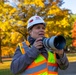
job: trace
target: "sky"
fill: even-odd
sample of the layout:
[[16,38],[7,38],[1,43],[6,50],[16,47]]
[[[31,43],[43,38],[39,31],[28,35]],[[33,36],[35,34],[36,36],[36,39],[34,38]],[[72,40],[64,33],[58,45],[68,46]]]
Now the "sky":
[[64,0],[65,3],[63,4],[61,8],[67,8],[71,10],[73,14],[76,14],[76,0]]

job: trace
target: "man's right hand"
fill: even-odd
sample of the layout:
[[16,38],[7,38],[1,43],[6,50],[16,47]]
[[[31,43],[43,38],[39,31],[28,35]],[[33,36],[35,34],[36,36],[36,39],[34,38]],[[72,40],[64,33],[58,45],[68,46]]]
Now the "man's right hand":
[[42,48],[43,47],[42,38],[43,37],[40,37],[36,39],[33,45],[35,47],[38,49]]

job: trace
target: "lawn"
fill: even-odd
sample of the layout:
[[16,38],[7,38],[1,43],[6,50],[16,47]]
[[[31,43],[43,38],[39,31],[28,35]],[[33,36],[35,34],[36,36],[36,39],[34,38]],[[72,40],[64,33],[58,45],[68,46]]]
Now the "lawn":
[[[11,59],[6,60],[8,59],[4,59],[2,64],[1,62],[0,65],[0,75],[15,75],[11,73],[10,68]],[[75,54],[70,55],[72,54],[67,54],[68,58],[70,62],[76,61],[76,56],[72,56],[75,55]]]
[[5,61],[2,63],[0,63],[0,75],[13,75],[10,70],[10,65],[11,61]]

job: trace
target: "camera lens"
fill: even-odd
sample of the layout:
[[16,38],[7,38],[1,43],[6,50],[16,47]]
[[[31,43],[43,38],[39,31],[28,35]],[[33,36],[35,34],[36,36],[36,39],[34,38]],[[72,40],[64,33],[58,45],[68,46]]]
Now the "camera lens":
[[66,41],[64,37],[60,35],[58,36],[54,36],[50,38],[43,38],[43,43],[44,47],[49,48],[56,49],[60,50],[63,49],[66,44]]

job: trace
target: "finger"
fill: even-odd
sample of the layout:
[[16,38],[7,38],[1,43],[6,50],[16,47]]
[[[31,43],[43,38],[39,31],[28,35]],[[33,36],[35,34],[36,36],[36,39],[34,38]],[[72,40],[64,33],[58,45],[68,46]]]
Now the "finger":
[[35,40],[37,41],[42,41],[42,37],[40,37]]
[[36,47],[38,48],[42,48],[42,46],[40,45],[38,46]]

